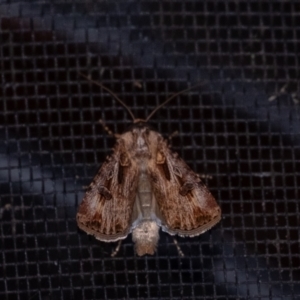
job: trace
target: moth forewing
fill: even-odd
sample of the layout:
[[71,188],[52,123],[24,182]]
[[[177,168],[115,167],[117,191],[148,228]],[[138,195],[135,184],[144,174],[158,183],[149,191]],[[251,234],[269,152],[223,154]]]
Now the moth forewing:
[[129,161],[126,152],[126,144],[122,134],[117,140],[111,156],[109,156],[99,170],[89,187],[78,210],[77,217],[77,221],[79,228],[94,236],[99,240],[107,242],[111,242],[126,238],[131,230],[132,209],[135,199],[138,175],[138,169],[134,162]]
[[220,220],[221,212],[220,208],[212,195],[201,181],[200,177],[190,169],[186,163],[178,157],[177,153],[172,152],[165,140],[161,139],[158,143],[157,148],[157,161],[149,163],[149,173],[152,180],[152,185],[159,211],[162,216],[162,229],[170,234],[177,234],[181,236],[194,236],[202,233],[214,225]]

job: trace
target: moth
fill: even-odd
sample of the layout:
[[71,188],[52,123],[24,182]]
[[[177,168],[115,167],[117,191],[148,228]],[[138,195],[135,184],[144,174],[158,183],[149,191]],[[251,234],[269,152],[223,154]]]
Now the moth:
[[[183,91],[172,96],[159,106],[144,120],[135,118],[129,107],[111,91],[100,83],[94,81],[83,75],[84,77],[98,85],[108,92],[127,109],[133,120],[132,126],[122,134],[116,136],[116,141],[112,154],[108,156],[89,186],[77,213],[77,223],[79,228],[103,242],[114,242],[123,240],[131,233],[137,255],[141,256],[147,254],[153,255],[156,250],[159,238],[159,228],[171,235],[178,235],[182,237],[192,237],[200,235],[220,221],[221,217],[221,209],[212,195],[196,173],[174,152],[170,148],[168,141],[159,133],[146,124],[155,112],[176,96],[190,89]],[[119,250],[119,244],[112,256]]]

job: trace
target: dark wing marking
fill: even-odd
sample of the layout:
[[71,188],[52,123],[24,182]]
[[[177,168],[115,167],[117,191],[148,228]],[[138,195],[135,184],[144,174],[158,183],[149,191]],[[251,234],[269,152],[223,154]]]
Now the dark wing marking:
[[114,149],[112,156],[107,159],[101,167],[89,187],[79,208],[77,215],[77,220],[78,226],[89,234],[94,235],[97,239],[108,242],[124,239],[130,231],[133,206],[136,194],[138,179],[138,169],[136,164],[127,157],[126,161],[122,158],[126,152],[124,148],[124,144],[122,140],[118,140]]
[[[198,175],[191,170],[183,160],[177,157],[177,154],[172,152],[167,145],[165,141],[161,140],[158,145],[158,159],[154,159],[150,160],[148,170],[152,185],[153,190],[158,206],[159,213],[162,219],[162,229],[170,234],[178,234],[181,236],[195,236],[204,232],[220,221],[221,215],[221,209],[210,192],[202,182]],[[162,167],[163,163],[167,166]]]

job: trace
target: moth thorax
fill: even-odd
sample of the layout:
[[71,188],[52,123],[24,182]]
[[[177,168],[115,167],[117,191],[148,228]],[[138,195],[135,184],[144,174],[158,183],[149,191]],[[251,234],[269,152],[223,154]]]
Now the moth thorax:
[[139,134],[136,139],[135,144],[134,151],[135,149],[135,156],[139,158],[142,157],[149,157],[150,155],[149,147],[144,135],[140,134]]
[[137,254],[140,256],[147,254],[153,255],[155,253],[157,245],[159,238],[159,226],[153,221],[147,220],[140,223],[139,223],[132,233],[132,239],[135,244],[135,249]]

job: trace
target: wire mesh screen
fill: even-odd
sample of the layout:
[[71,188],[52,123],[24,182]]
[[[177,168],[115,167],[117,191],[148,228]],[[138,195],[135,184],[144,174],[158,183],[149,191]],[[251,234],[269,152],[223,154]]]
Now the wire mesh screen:
[[[4,1],[0,3],[1,26],[1,78],[0,207],[1,269],[0,294],[2,299],[294,299],[300,297],[299,197],[300,173],[299,65],[300,5],[297,1],[100,1]],[[170,95],[202,81],[201,86],[177,97],[151,119],[150,124],[166,137],[177,130],[179,134],[172,141],[172,146],[195,172],[212,176],[206,183],[222,208],[222,220],[216,227],[198,237],[177,239],[185,257],[180,257],[170,236],[161,232],[156,255],[139,257],[135,254],[130,234],[124,241],[116,257],[109,256],[116,245],[98,241],[77,228],[75,216],[87,186],[112,148],[115,140],[104,131],[98,120],[102,119],[113,132],[122,133],[131,122],[127,112],[105,92],[80,76],[79,71],[111,88],[132,110],[137,118],[144,118]]]

